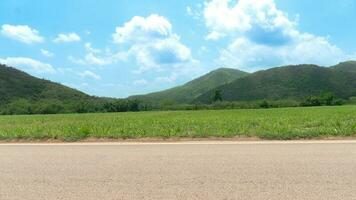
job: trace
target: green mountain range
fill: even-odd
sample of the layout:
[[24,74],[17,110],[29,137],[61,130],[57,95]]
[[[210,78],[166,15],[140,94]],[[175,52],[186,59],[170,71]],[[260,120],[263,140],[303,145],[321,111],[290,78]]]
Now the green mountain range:
[[337,65],[330,67],[333,69],[335,69],[341,71],[348,72],[352,72],[356,73],[356,61],[347,61],[349,62],[344,62],[340,63]]
[[154,102],[158,103],[164,101],[168,101],[174,103],[191,103],[195,99],[201,95],[217,87],[230,83],[235,80],[242,77],[249,75],[248,73],[239,70],[227,68],[220,68],[209,73],[205,75],[191,81],[181,86],[176,87],[166,90],[145,95],[133,96],[129,99],[137,99],[149,102]]
[[[356,61],[349,61],[330,67],[322,67],[315,65],[296,65],[273,68],[256,72],[251,74],[234,69],[223,68],[215,70],[205,75],[191,81],[183,85],[159,92],[149,94],[145,95],[133,96],[125,100],[93,97],[74,89],[46,80],[33,77],[26,73],[4,65],[0,65],[0,111],[3,110],[3,113],[41,113],[76,112],[96,112],[137,111],[142,105],[146,111],[152,105],[159,105],[166,102],[174,104],[211,103],[214,96],[218,90],[222,100],[227,101],[283,100],[286,99],[299,100],[312,95],[318,95],[322,92],[332,92],[336,97],[346,99],[352,97],[356,97]],[[53,111],[46,111],[59,104],[61,106]],[[140,105],[136,102],[143,103]]]
[[354,72],[356,69],[356,62],[346,62],[329,68],[312,65],[300,65],[279,67],[256,72],[245,77],[236,80],[230,83],[213,89],[203,94],[196,99],[196,102],[208,103],[212,101],[212,97],[217,90],[220,91],[222,99],[226,101],[238,101],[261,100],[266,99],[270,100],[291,99],[300,99],[312,95],[318,95],[322,92],[331,92],[340,98],[348,98],[352,96],[356,96],[356,73]]
[[4,65],[0,65],[0,105],[12,102],[21,99],[25,99],[31,101],[38,101],[47,99],[56,100],[63,102],[72,102],[80,100],[92,98],[90,96],[84,93],[79,91],[50,81],[37,78],[33,77],[26,73],[18,70],[14,68],[8,67]]

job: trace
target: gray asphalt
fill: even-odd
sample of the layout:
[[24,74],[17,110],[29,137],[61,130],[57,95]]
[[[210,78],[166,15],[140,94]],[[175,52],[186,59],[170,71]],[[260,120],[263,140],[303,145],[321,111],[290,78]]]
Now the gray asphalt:
[[79,200],[150,199],[213,199],[294,199],[356,199],[356,142],[345,142],[325,143],[321,142],[299,143],[268,143],[198,142],[196,143],[168,144],[98,144],[88,145],[84,144],[70,145],[0,145],[0,200],[40,200],[44,199]]

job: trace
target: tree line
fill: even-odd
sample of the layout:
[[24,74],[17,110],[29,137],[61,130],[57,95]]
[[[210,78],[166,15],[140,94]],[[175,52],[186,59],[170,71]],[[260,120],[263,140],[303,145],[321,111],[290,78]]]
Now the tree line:
[[212,102],[209,104],[191,103],[193,104],[175,104],[174,102],[168,103],[164,101],[155,103],[136,100],[118,99],[109,99],[103,98],[87,99],[72,101],[60,101],[56,99],[31,100],[25,99],[19,99],[6,104],[0,104],[0,114],[5,115],[19,115],[42,114],[54,114],[77,113],[98,113],[121,112],[130,112],[162,110],[198,110],[221,109],[249,109],[270,108],[293,107],[326,106],[333,106],[346,104],[356,104],[356,96],[347,100],[338,99],[332,92],[323,92],[316,96],[309,96],[300,100],[289,99],[279,100],[266,100],[244,101],[224,101],[220,91],[217,90],[212,97]]
[[95,113],[118,112],[135,112],[145,110],[147,110],[147,105],[146,107],[141,103],[137,100],[79,100],[75,102],[71,101],[60,101],[56,99],[46,99],[37,101],[33,101],[25,99],[19,99],[7,104],[0,105],[0,114],[5,115],[17,115],[40,114],[54,114],[77,113]]

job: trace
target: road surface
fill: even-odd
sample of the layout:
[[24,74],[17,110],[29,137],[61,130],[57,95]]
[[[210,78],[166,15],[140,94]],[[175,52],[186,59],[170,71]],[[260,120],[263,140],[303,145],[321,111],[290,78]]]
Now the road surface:
[[100,200],[133,199],[210,199],[214,200],[221,199],[319,199],[341,200],[356,199],[356,141],[341,141],[329,142],[315,141],[313,142],[200,142],[164,144],[157,143],[145,144],[106,143],[98,144],[29,144],[0,145],[0,200]]

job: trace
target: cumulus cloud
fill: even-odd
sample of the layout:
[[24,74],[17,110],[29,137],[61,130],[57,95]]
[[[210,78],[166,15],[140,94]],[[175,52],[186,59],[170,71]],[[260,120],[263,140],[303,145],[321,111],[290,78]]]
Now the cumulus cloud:
[[285,38],[286,40],[294,35],[296,23],[295,21],[291,21],[284,12],[278,10],[273,0],[241,0],[237,1],[229,0],[213,0],[205,4],[204,14],[206,25],[211,31],[207,38],[217,39],[232,34],[243,34],[245,33],[253,39],[260,42],[273,42],[274,39],[278,40]]
[[60,34],[56,35],[58,36],[53,40],[55,43],[64,43],[77,42],[81,41],[81,39],[79,35],[75,33],[70,33],[66,34],[62,33]]
[[8,66],[15,67],[21,70],[25,70],[23,71],[30,72],[40,74],[51,73],[55,73],[56,71],[51,64],[44,63],[40,61],[29,58],[23,57],[9,57],[2,59],[1,57],[0,59],[0,63]]
[[81,73],[79,73],[79,77],[80,76],[83,78],[89,78],[97,80],[101,80],[101,77],[93,72],[91,71],[85,70],[87,71],[85,71]]
[[306,34],[308,35],[302,35],[302,39],[295,41],[290,45],[272,46],[258,44],[253,42],[247,38],[239,38],[237,39],[225,49],[221,51],[220,57],[217,62],[221,63],[226,66],[230,66],[232,65],[246,71],[256,71],[268,67],[272,67],[282,65],[311,63],[312,64],[319,64],[324,66],[328,66],[344,60],[352,59],[353,55],[348,55],[339,48],[331,44],[324,38]]
[[137,44],[133,45],[129,51],[130,55],[134,55],[136,59],[141,66],[139,71],[143,72],[152,69],[162,70],[163,67],[168,66],[172,66],[181,64],[186,63],[192,60],[191,56],[191,52],[189,48],[182,44],[175,38],[167,38],[167,39],[154,42],[150,42],[145,44]]
[[41,49],[41,54],[44,56],[49,57],[53,57],[54,55],[55,54],[47,50],[43,49]]
[[224,37],[228,37],[231,41],[227,48],[221,51],[220,59],[217,62],[230,66],[234,66],[249,71],[253,71],[267,67],[272,67],[276,65],[310,63],[324,65],[331,65],[346,59],[355,57],[346,53],[336,46],[330,43],[326,37],[315,36],[313,34],[300,32],[297,28],[298,24],[298,20],[291,20],[286,13],[278,9],[274,0],[213,0],[205,3],[204,16],[206,26],[210,32],[205,38],[209,40],[218,40]]
[[179,36],[173,33],[171,24],[165,17],[153,14],[145,18],[137,16],[133,18],[121,27],[117,27],[116,31],[113,35],[113,41],[118,44],[125,44],[130,45],[129,54],[135,58],[140,66],[139,72],[143,72],[152,69],[160,69],[165,66],[173,66],[188,62],[192,60],[191,51],[190,49],[180,42]]
[[36,43],[40,43],[44,41],[44,38],[39,35],[39,31],[30,27],[26,25],[15,25],[3,24],[1,28],[1,34],[6,37],[11,39],[15,40],[28,44]]
[[82,58],[74,58],[73,56],[69,56],[67,59],[76,64],[83,65],[101,66],[108,65],[121,61],[126,60],[127,54],[128,53],[123,52],[119,52],[115,54],[114,54],[109,51],[103,52],[102,50],[98,49],[92,47],[91,43],[86,43],[84,46],[86,53],[86,55]]
[[68,59],[72,62],[76,64],[83,65],[97,65],[101,66],[111,64],[111,59],[107,58],[98,57],[92,53],[87,53],[83,59],[79,58],[74,58],[73,56],[69,56]]
[[154,40],[164,39],[172,35],[172,26],[169,21],[165,18],[161,16],[153,14],[146,18],[138,16],[133,17],[130,21],[125,23],[124,26],[116,28],[116,32],[113,34],[113,38],[114,42],[119,43],[124,43],[131,42],[135,43],[140,42],[148,42]]

